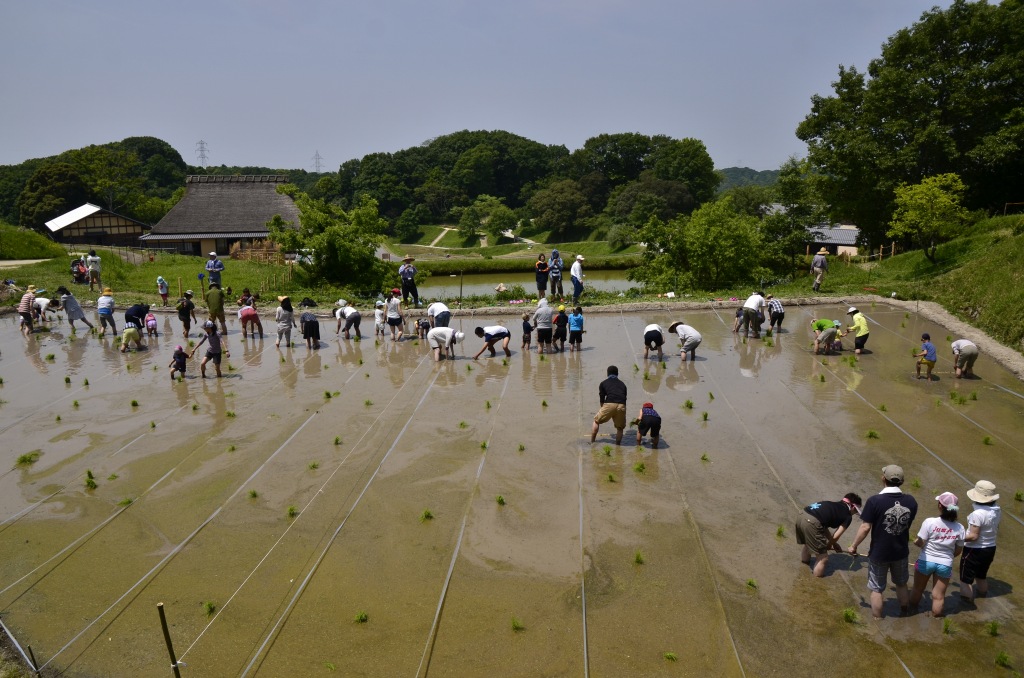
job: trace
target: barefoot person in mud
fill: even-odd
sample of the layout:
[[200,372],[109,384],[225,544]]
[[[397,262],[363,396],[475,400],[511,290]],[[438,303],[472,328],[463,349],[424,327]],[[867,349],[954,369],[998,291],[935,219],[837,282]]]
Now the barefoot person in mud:
[[830,549],[842,554],[838,541],[851,524],[853,515],[859,513],[862,502],[859,495],[851,492],[846,494],[841,501],[819,501],[806,506],[795,522],[795,535],[797,544],[802,546],[801,562],[809,566],[812,555],[815,559],[813,574],[817,577],[824,577]]
[[960,339],[951,343],[951,348],[953,353],[955,377],[959,379],[962,378],[974,378],[973,367],[979,354],[978,347],[972,342],[966,339]]
[[966,492],[972,502],[972,511],[967,518],[967,532],[959,572],[961,601],[968,604],[973,604],[975,597],[986,597],[988,593],[988,573],[996,552],[996,539],[1001,516],[1001,510],[997,503],[1000,496],[996,491],[996,486],[988,480],[979,480],[974,487]]
[[607,378],[599,384],[599,395],[600,409],[595,417],[592,428],[591,443],[595,442],[601,424],[611,420],[616,430],[616,444],[621,445],[626,418],[627,387],[618,377],[618,369],[615,365],[607,367]]
[[192,323],[198,324],[195,314],[195,304],[192,300],[193,294],[193,290],[186,290],[183,297],[178,300],[175,308],[179,319],[183,324],[183,338],[188,339]]
[[691,361],[696,361],[695,352],[702,342],[702,335],[694,328],[680,321],[676,321],[670,325],[669,332],[677,334],[680,344],[680,349],[682,361],[686,362],[688,355]]
[[497,342],[502,342],[502,347],[507,357],[511,357],[511,352],[508,347],[511,336],[510,330],[500,325],[495,326],[475,327],[475,335],[484,339],[484,344],[480,351],[472,358],[476,360],[483,354],[485,350],[489,350],[491,357],[496,357],[496,352],[494,346]]
[[863,313],[856,308],[851,306],[848,310],[847,314],[851,316],[853,324],[849,326],[847,333],[851,332],[855,332],[855,354],[860,355],[863,351],[868,340],[870,331],[867,320]]
[[868,555],[868,584],[873,618],[877,620],[883,618],[883,595],[887,586],[887,578],[891,575],[901,610],[901,617],[909,613],[908,567],[909,549],[908,535],[918,509],[916,500],[910,495],[902,492],[900,488],[904,481],[904,470],[898,465],[887,465],[882,470],[883,490],[866,501],[861,510],[861,524],[853,541],[847,551],[851,554],[857,554],[857,547],[871,534],[871,542]]
[[821,352],[827,355],[832,353],[832,347],[840,327],[841,326],[828,319],[813,319],[810,324],[815,336],[814,345],[814,352],[816,356]]
[[916,361],[916,377],[921,380],[921,369],[922,365],[926,367],[926,380],[931,381],[933,370],[937,360],[937,350],[930,340],[930,333],[923,333],[921,338],[922,342],[921,347],[921,351],[913,356],[919,359]]
[[204,357],[200,365],[201,374],[202,378],[206,379],[206,366],[208,362],[213,362],[216,372],[218,378],[222,377],[221,367],[222,355],[222,349],[225,356],[230,358],[230,352],[227,350],[222,338],[217,332],[216,324],[212,320],[204,321],[203,327],[205,334],[189,355],[190,360],[201,346],[204,342],[208,342],[208,348]]
[[957,496],[949,491],[936,496],[938,515],[924,519],[914,544],[922,549],[914,568],[914,583],[910,598],[910,612],[917,612],[925,588],[930,580],[934,580],[931,595],[931,613],[934,618],[943,616],[944,600],[953,569],[953,562],[963,549],[965,533],[964,527],[957,520],[959,509]]
[[455,344],[464,341],[465,336],[463,332],[456,331],[454,328],[444,327],[436,327],[428,331],[426,339],[434,354],[434,359],[436,363],[445,358],[455,360],[455,355],[454,348]]
[[660,414],[656,411],[652,402],[644,402],[639,413],[632,423],[637,426],[636,445],[641,446],[643,437],[649,433],[651,438],[652,449],[657,449],[660,439],[660,433],[662,421]]
[[95,328],[87,318],[79,302],[69,290],[64,286],[60,286],[55,290],[60,295],[60,306],[64,309],[73,334],[75,331],[75,321],[79,320],[89,327],[90,330]]

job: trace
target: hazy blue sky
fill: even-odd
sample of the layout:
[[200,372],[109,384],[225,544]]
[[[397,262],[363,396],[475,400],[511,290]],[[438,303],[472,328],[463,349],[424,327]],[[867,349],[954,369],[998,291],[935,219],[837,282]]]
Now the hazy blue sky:
[[311,169],[318,150],[328,170],[371,152],[392,152],[461,129],[505,130],[547,144],[563,144],[572,150],[599,133],[629,132],[698,138],[705,143],[717,167],[742,166],[770,170],[806,150],[792,132],[808,111],[813,93],[828,94],[840,64],[864,69],[890,35],[915,22],[936,3],[925,0],[316,0],[179,0],[171,3],[136,0],[0,0],[0,165],[130,136],[151,135],[171,143],[189,163],[196,163],[195,142],[206,140],[210,163]]

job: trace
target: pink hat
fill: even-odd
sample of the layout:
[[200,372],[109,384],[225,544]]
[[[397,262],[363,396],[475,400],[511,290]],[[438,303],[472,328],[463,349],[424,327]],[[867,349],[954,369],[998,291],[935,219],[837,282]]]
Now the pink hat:
[[950,492],[944,492],[935,498],[938,503],[944,507],[949,508],[958,508],[958,499],[956,495]]

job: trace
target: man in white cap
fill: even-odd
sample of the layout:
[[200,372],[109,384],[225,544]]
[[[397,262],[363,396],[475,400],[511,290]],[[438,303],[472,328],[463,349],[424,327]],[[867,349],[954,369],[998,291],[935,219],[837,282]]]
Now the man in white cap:
[[[339,307],[335,313],[337,320],[336,334],[343,332],[346,340],[350,338],[350,330],[354,328],[357,340],[361,339],[360,325],[361,321],[361,313],[356,309],[346,300],[341,299],[335,304]],[[343,329],[342,327],[342,320],[346,321]]]
[[415,258],[407,254],[403,259],[403,263],[399,268],[398,272],[401,279],[401,292],[404,304],[408,305],[410,296],[412,296],[415,307],[419,308],[418,290],[415,281],[415,277],[417,270],[413,263]]
[[904,481],[904,471],[899,465],[887,465],[882,470],[883,490],[866,501],[861,510],[861,524],[848,550],[850,554],[857,554],[857,547],[871,534],[871,542],[868,555],[868,583],[873,619],[883,618],[883,594],[887,586],[887,578],[891,574],[901,611],[901,616],[909,615],[909,566],[909,532],[918,508],[916,500],[911,495],[903,493],[900,488]]
[[967,494],[971,500],[973,509],[967,519],[967,532],[960,564],[960,593],[962,602],[972,604],[975,597],[987,597],[988,589],[987,573],[996,553],[996,538],[1002,510],[996,504],[1000,496],[996,491],[996,486],[988,480],[979,480]]
[[572,302],[574,306],[579,303],[579,299],[583,292],[583,280],[584,276],[581,263],[586,259],[581,255],[577,255],[570,269],[571,279],[573,286],[573,297]]
[[208,275],[208,279],[211,284],[215,283],[220,286],[221,280],[221,274],[224,269],[224,264],[218,257],[217,253],[212,250],[209,254],[209,258],[205,265],[206,270]]
[[829,252],[825,247],[821,247],[817,254],[812,258],[811,271],[815,277],[813,287],[814,292],[819,291],[821,285],[825,274],[828,270],[828,262],[826,256]]
[[435,327],[427,332],[427,343],[433,348],[435,362],[439,362],[442,358],[455,359],[454,348],[454,344],[463,342],[465,336],[463,332],[454,330],[454,328],[444,327]]

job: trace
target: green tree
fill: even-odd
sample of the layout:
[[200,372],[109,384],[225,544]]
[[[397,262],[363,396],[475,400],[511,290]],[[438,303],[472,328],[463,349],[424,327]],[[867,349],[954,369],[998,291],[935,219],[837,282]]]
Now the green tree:
[[690,213],[694,206],[694,200],[684,182],[657,178],[652,172],[648,171],[642,174],[639,180],[626,184],[615,191],[609,200],[606,211],[616,223],[626,223],[638,228],[647,223],[650,217],[654,216],[663,221],[667,221],[682,213]]
[[535,193],[528,202],[528,209],[533,218],[533,231],[550,230],[556,241],[581,227],[591,215],[591,209],[586,197],[579,189],[575,181],[569,180],[554,181],[550,186]]
[[143,195],[144,178],[138,156],[134,152],[115,149],[107,146],[92,145],[87,147],[63,154],[76,168],[92,192],[108,210],[117,211],[133,207]]
[[938,244],[955,236],[968,218],[968,212],[960,203],[966,187],[956,174],[948,173],[927,178],[915,185],[902,184],[896,190],[896,209],[887,236],[908,239],[921,247],[930,263],[936,264],[935,254]]
[[806,246],[812,239],[811,229],[825,221],[826,215],[816,190],[816,178],[808,161],[790,158],[780,168],[775,186],[771,190],[771,195],[778,207],[765,215],[762,222],[762,232],[765,239],[766,259],[780,270],[788,259],[789,266],[796,267],[797,257],[805,252]]
[[461,154],[450,174],[450,183],[457,187],[471,199],[481,194],[491,193],[495,187],[495,165],[498,160],[498,154],[493,148],[486,144],[480,144]]
[[423,205],[418,205],[414,208],[410,208],[405,210],[396,221],[394,229],[395,235],[401,243],[414,243],[419,240],[422,234],[421,226],[423,223],[423,212],[429,213]]
[[19,213],[19,224],[24,227],[48,233],[45,222],[88,202],[90,198],[90,190],[74,167],[66,163],[55,162],[44,166],[35,172],[25,185],[17,201]]
[[660,145],[654,152],[651,162],[654,174],[659,180],[680,182],[686,186],[696,206],[714,199],[723,177],[714,170],[714,164],[702,141],[691,138],[686,138],[679,140],[671,140]]

